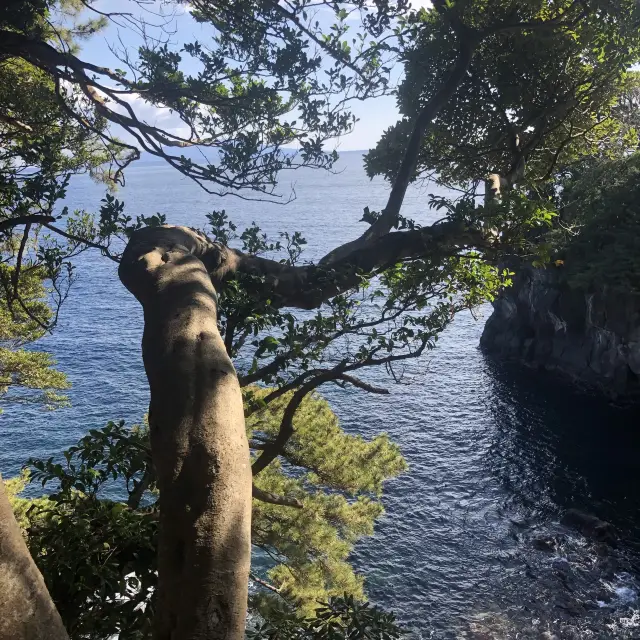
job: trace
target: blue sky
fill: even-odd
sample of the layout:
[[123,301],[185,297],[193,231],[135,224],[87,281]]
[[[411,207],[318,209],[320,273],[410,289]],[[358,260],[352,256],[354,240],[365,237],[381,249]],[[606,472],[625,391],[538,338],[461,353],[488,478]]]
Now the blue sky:
[[[394,97],[384,97],[364,102],[354,102],[351,109],[359,120],[354,131],[337,142],[337,149],[341,151],[369,149],[374,146],[384,130],[397,121],[398,115]],[[109,48],[119,45],[119,40],[127,47],[137,48],[141,40],[129,29],[122,29],[111,23],[108,28],[82,44],[81,57],[94,63],[114,68],[123,67]],[[211,28],[197,23],[193,20],[187,11],[183,11],[171,21],[171,26],[177,29],[177,35],[173,38],[182,42],[197,40],[205,44],[210,37]],[[179,121],[166,110],[161,110],[146,104],[140,99],[130,100],[138,114],[150,124],[161,125],[165,128],[178,132]],[[145,12],[133,2],[126,0],[101,0],[93,5],[100,10],[114,12],[131,12],[137,15],[142,13],[148,21],[159,20],[153,15]],[[426,5],[424,0],[414,0],[413,5]]]

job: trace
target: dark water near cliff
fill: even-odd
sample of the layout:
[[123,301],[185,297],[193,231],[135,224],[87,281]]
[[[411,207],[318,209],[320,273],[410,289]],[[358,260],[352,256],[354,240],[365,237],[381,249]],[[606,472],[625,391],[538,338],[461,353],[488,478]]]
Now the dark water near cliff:
[[[640,638],[640,432],[637,409],[617,408],[530,372],[490,361],[477,349],[483,322],[467,315],[458,317],[429,355],[407,367],[402,385],[391,385],[391,396],[383,397],[328,389],[324,392],[349,431],[370,435],[386,430],[401,446],[410,466],[409,472],[387,485],[385,500],[387,511],[374,536],[358,545],[355,561],[367,576],[370,598],[395,611],[418,638]],[[92,253],[78,259],[80,278],[66,307],[59,330],[41,345],[54,353],[73,383],[71,408],[49,413],[32,408],[8,406],[1,418],[3,445],[0,455],[0,472],[14,474],[29,454],[50,455],[68,446],[90,428],[101,426],[109,419],[140,420],[149,397],[139,352],[142,323],[139,306],[117,281],[114,265]],[[305,257],[312,259],[362,231],[358,219],[365,204],[377,211],[384,205],[386,186],[365,179],[358,154],[343,155],[344,172],[337,176],[309,172],[295,175],[298,200],[285,207],[227,199],[222,204],[162,164],[142,164],[129,171],[127,188],[120,192],[130,215],[164,212],[172,223],[204,225],[203,212],[224,206],[238,225],[257,220],[266,231],[301,230],[310,243]],[[558,524],[563,511],[577,506],[615,524],[622,540],[616,550],[606,550]],[[85,179],[70,188],[68,205],[95,209],[102,190]],[[423,220],[436,215],[427,209],[429,187],[411,192],[404,212]],[[559,543],[553,552],[535,550],[532,541],[539,535],[555,535]],[[372,373],[372,380],[389,385],[383,371]]]

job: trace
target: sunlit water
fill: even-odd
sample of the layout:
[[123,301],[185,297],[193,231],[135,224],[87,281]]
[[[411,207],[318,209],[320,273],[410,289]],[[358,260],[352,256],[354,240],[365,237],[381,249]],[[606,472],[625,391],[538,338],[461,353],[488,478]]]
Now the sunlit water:
[[[390,387],[391,396],[371,396],[358,391],[323,390],[348,431],[369,436],[386,430],[401,447],[411,467],[407,473],[386,485],[386,512],[373,537],[359,544],[353,560],[366,577],[370,599],[396,611],[415,638],[640,638],[640,486],[640,431],[636,408],[619,408],[567,388],[562,382],[489,360],[477,349],[483,323],[491,308],[484,308],[479,320],[464,314],[444,333],[436,350],[407,366],[401,385],[391,384],[383,370],[371,374],[371,380]],[[51,413],[29,406],[6,406],[1,421],[3,442],[0,470],[6,477],[16,472],[29,455],[51,456],[110,419],[140,420],[146,409],[148,391],[140,356],[142,321],[139,305],[117,280],[114,263],[89,252],[78,260],[78,281],[64,309],[58,331],[39,345],[54,353],[73,384],[71,407]],[[313,259],[364,230],[358,222],[365,204],[375,211],[383,207],[387,190],[383,182],[365,179],[359,154],[344,154],[339,176],[315,172],[295,173],[297,200],[285,207],[228,198],[222,203],[162,164],[142,164],[129,170],[127,187],[120,193],[129,215],[165,213],[172,223],[204,226],[203,213],[223,206],[239,226],[255,220],[274,237],[281,230],[301,230],[310,243],[305,258]],[[577,506],[615,524],[622,541],[616,550],[603,549],[559,524],[562,512]],[[67,205],[95,210],[102,191],[88,180],[79,179],[70,187]],[[437,215],[428,210],[428,194],[436,189],[428,186],[410,192],[404,212],[424,221]],[[554,535],[559,543],[553,552],[536,550],[531,541],[539,535]]]

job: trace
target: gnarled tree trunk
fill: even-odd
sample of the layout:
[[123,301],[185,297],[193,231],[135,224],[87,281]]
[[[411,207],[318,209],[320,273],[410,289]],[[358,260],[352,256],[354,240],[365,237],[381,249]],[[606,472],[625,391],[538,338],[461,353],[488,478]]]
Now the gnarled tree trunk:
[[152,453],[160,494],[160,525],[158,559],[159,580],[154,636],[155,640],[236,640],[244,637],[250,557],[251,473],[241,394],[237,377],[217,328],[217,296],[205,264],[212,259],[211,244],[186,227],[154,227],[135,232],[128,243],[119,270],[120,279],[142,304],[144,312],[143,358],[151,393],[149,420]]
[[0,640],[69,640],[62,621],[48,592],[41,574],[33,561],[14,515],[6,493],[3,481],[0,476]]

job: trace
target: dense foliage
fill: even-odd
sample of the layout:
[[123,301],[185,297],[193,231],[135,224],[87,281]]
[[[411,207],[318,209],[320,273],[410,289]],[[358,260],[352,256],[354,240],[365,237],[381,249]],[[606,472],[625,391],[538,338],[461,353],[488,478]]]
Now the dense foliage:
[[[97,180],[109,182],[107,166],[110,160],[125,158],[121,147],[101,140],[108,123],[102,118],[97,117],[81,122],[61,108],[58,100],[59,82],[44,71],[19,58],[0,55],[0,395],[16,387],[9,399],[23,401],[44,400],[50,406],[58,405],[65,400],[56,391],[68,387],[64,375],[52,369],[53,361],[47,354],[22,349],[55,327],[60,308],[74,280],[74,271],[70,259],[87,246],[71,239],[53,235],[39,225],[54,220],[53,213],[57,203],[64,198],[69,181],[73,175],[89,173]],[[30,29],[37,29],[45,39],[56,35],[40,12],[46,6],[11,2],[11,11],[3,8],[0,23],[3,29],[15,24]],[[104,19],[78,21],[72,35],[68,30],[59,31],[59,37],[71,47],[73,38],[86,36],[104,25]],[[68,231],[81,233],[88,219],[82,212],[72,214],[65,210],[59,218],[68,220]],[[81,4],[65,1],[58,7],[64,14],[77,15]],[[69,100],[79,100],[78,92],[70,91]],[[22,220],[20,231],[10,220]],[[45,392],[30,393],[29,389]]]
[[[160,157],[206,189],[221,194],[238,188],[275,196],[278,171],[306,166],[330,168],[338,155],[323,148],[325,142],[350,130],[355,120],[345,107],[350,100],[385,93],[389,73],[381,50],[371,38],[388,25],[397,11],[392,2],[354,3],[347,10],[338,3],[324,3],[333,21],[321,26],[313,9],[307,12],[306,1],[285,6],[275,2],[198,1],[189,3],[169,2],[155,9],[142,2],[130,0],[131,12],[111,12],[78,0],[21,0],[2,16],[0,57],[17,56],[29,61],[30,68],[54,75],[57,110],[94,138],[104,152],[119,151],[110,158],[109,177],[122,181],[122,170],[143,151]],[[77,58],[73,40],[94,33],[110,23],[129,31],[139,45],[114,49],[120,68],[111,69]],[[151,104],[168,108],[180,119],[182,133],[168,132],[144,122],[136,113],[131,99],[141,95]],[[188,41],[172,30],[172,20],[184,15],[186,7],[194,20],[210,27],[206,41]],[[353,10],[364,14],[362,32],[347,40],[348,21]],[[117,139],[104,127],[107,122],[120,126],[136,144]],[[197,143],[202,153],[187,155],[180,151]],[[58,64],[67,67],[61,74],[54,70]],[[16,116],[11,125],[25,124]]]
[[[31,460],[23,477],[9,481],[15,513],[27,536],[28,545],[72,638],[108,638],[119,632],[124,637],[147,637],[154,608],[152,595],[156,582],[157,501],[146,427],[127,427],[122,423],[112,423],[91,432],[63,454],[62,460]],[[347,558],[357,540],[372,533],[375,520],[384,512],[380,500],[383,482],[406,469],[398,448],[383,434],[370,441],[345,433],[325,400],[316,396],[306,398],[295,418],[295,436],[288,442],[283,464],[271,464],[258,479],[257,486],[272,496],[287,495],[289,506],[253,500],[254,585],[253,609],[267,638],[273,629],[288,625],[293,638],[311,621],[303,622],[303,616],[313,616],[320,603],[348,595],[351,609],[364,597],[362,577],[355,573]],[[277,431],[287,400],[285,396],[267,407],[256,408],[269,390],[254,388],[247,392],[247,428],[250,438],[265,438]],[[19,497],[28,482],[52,488],[46,497],[35,499]],[[337,619],[346,614],[332,610]]]
[[640,155],[636,153],[628,157],[612,160],[599,161],[574,171],[564,182],[559,198],[559,220],[551,236],[563,274],[571,285],[590,292],[606,290],[614,292],[640,294],[640,211],[639,207],[640,187]]
[[[562,169],[580,158],[617,148],[613,140],[628,148],[638,143],[634,129],[623,128],[615,113],[627,82],[629,67],[638,60],[640,43],[632,2],[524,2],[510,0],[489,3],[460,2],[456,17],[467,28],[484,29],[485,36],[476,44],[467,72],[422,143],[413,178],[427,178],[474,194],[488,174],[512,175],[520,187],[541,188]],[[398,90],[398,106],[403,118],[386,132],[365,160],[369,175],[381,174],[391,179],[395,177],[417,114],[447,80],[447,74],[458,54],[458,38],[449,20],[436,13],[424,11],[402,35],[405,76]],[[539,24],[543,19],[565,25],[555,29]],[[501,28],[510,23],[522,24],[522,28]]]
[[247,633],[248,640],[339,640],[343,639],[364,640],[393,640],[403,636],[402,630],[397,625],[393,614],[385,613],[376,607],[372,607],[367,603],[359,603],[349,596],[342,598],[333,598],[316,609],[313,616],[305,619],[285,613],[272,622],[268,621],[258,625]]

